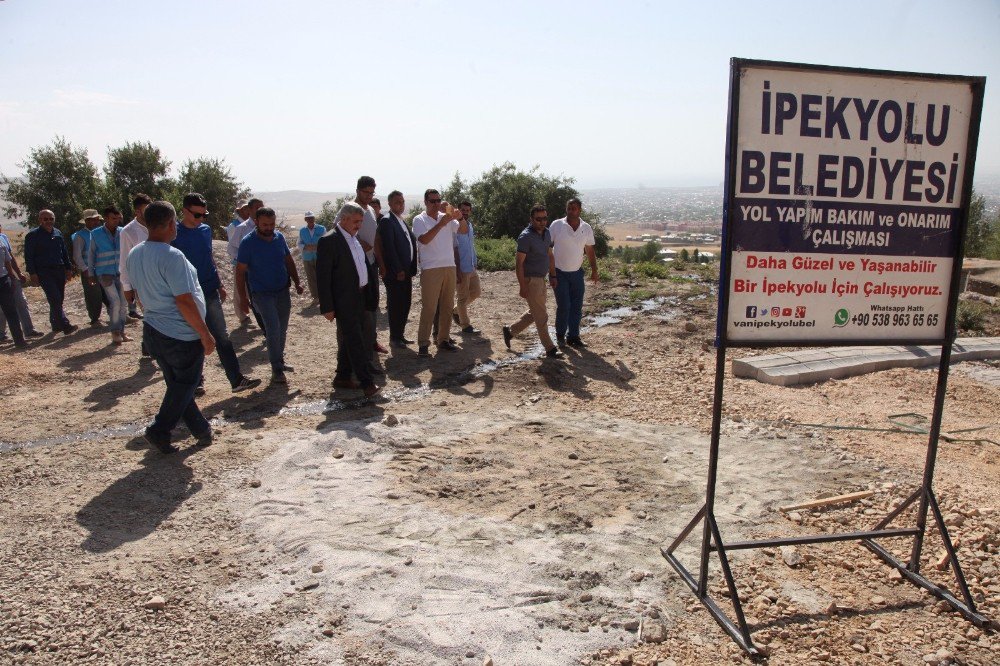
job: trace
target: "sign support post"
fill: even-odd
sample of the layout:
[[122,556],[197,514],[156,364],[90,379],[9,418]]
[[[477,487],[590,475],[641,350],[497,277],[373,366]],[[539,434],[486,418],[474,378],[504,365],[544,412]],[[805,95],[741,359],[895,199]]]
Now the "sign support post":
[[[956,322],[958,288],[985,78],[889,72],[734,59],[731,64],[726,186],[713,410],[705,503],[662,554],[726,633],[751,657],[760,657],[744,613],[729,558],[730,551],[856,540],[907,579],[945,602],[973,624],[986,629],[992,623],[977,610],[932,487]],[[882,345],[889,341],[899,344],[941,344],[941,357],[921,486],[870,530],[725,542],[715,514],[726,359],[728,347]],[[930,516],[942,540],[962,599],[920,574],[920,560]],[[717,555],[736,620],[731,619],[708,592],[709,563]],[[675,551],[702,524],[697,578],[679,560]],[[912,538],[909,560],[903,563],[877,539]],[[916,503],[916,518],[913,527],[891,527],[892,523]],[[761,96],[741,104],[741,93]],[[820,311],[820,317],[805,318],[808,311]],[[966,157],[959,172],[959,153]]]

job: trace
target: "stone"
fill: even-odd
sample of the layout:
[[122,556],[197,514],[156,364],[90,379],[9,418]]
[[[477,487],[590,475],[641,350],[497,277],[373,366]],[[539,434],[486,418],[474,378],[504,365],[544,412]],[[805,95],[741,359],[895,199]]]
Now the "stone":
[[257,488],[261,487],[261,480],[257,479],[253,479],[249,481],[249,486],[252,488]]
[[323,572],[325,566],[321,563],[317,563],[312,565],[311,570],[312,573],[317,574]]
[[792,521],[796,523],[802,523],[803,519],[802,515],[797,512],[791,512],[787,514],[787,518]]
[[332,453],[332,457],[336,459],[340,459],[344,457],[345,455],[344,451],[340,448],[339,447],[334,449]]
[[635,572],[630,575],[630,580],[633,582],[638,583],[642,582],[646,575],[642,572]]
[[580,595],[580,601],[584,603],[587,603],[593,600],[593,595],[590,593],[584,593]]
[[575,452],[571,452],[567,457],[571,460],[577,460],[579,459],[579,455]]
[[684,325],[685,331],[690,332],[696,332],[698,329],[698,325],[691,321],[687,321]]
[[483,666],[494,666],[494,662],[491,657],[487,656],[484,660],[483,662]]
[[802,563],[802,557],[794,546],[781,546],[780,548],[781,556],[786,565],[790,567],[796,567]]
[[637,631],[640,624],[639,620],[635,619],[631,619],[624,622],[622,626],[626,631]]
[[383,424],[389,427],[393,427],[399,424],[399,418],[392,414],[388,414],[382,421]]
[[647,643],[659,644],[665,641],[667,637],[667,632],[665,626],[659,622],[648,622],[644,624],[642,634],[642,640]]
[[157,595],[155,595],[148,600],[144,605],[144,608],[151,610],[163,610],[166,605],[166,601],[164,597]]

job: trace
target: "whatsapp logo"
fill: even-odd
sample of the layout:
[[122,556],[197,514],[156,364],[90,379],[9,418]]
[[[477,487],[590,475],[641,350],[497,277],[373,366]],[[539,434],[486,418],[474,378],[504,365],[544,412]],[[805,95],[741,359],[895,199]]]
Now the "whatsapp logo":
[[841,327],[845,326],[848,322],[850,317],[850,312],[846,309],[843,308],[838,310],[835,314],[834,321],[836,327]]

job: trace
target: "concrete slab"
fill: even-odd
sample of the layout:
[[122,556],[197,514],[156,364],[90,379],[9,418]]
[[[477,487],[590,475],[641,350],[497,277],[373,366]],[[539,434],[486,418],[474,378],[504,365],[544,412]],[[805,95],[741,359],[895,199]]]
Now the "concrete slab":
[[[870,373],[897,367],[922,367],[935,365],[940,361],[941,346],[912,346],[889,345],[880,347],[837,347],[817,350],[813,349],[732,360],[732,370],[735,377],[755,379],[763,383],[785,386],[818,382]],[[956,340],[952,350],[952,362],[975,360],[1000,359],[1000,337],[986,338],[964,338]]]

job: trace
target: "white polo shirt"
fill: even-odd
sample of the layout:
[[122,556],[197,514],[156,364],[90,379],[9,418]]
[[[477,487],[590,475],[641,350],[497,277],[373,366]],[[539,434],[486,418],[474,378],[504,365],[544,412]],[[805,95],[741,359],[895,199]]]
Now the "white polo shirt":
[[582,219],[575,232],[564,217],[556,220],[550,224],[549,229],[553,244],[553,251],[556,269],[566,272],[574,272],[579,270],[582,266],[586,246],[595,244],[595,239],[592,227]]
[[454,244],[454,237],[459,227],[459,220],[454,220],[440,229],[432,241],[426,244],[420,242],[418,238],[433,228],[445,213],[439,213],[437,220],[429,216],[426,211],[413,219],[413,232],[417,239],[419,268],[423,270],[438,268],[455,267]]
[[234,228],[228,236],[227,253],[235,265],[240,245],[244,238],[256,229],[255,221],[250,217]]
[[124,291],[132,291],[132,286],[128,276],[126,265],[126,260],[131,249],[148,239],[148,229],[135,218],[121,229],[120,238],[119,273]]

